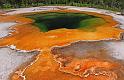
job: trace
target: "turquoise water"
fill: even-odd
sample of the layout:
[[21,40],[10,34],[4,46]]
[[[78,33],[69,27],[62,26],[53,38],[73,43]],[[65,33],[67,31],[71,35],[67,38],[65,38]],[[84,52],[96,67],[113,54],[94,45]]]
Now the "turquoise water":
[[103,25],[105,23],[104,19],[98,17],[85,14],[79,13],[72,13],[56,12],[49,12],[45,13],[40,13],[28,15],[25,16],[27,17],[35,20],[36,21],[32,24],[35,25],[40,28],[41,31],[43,32],[47,32],[51,30],[54,30],[62,28],[71,29],[79,29],[83,30],[94,31],[95,29],[94,25],[95,26]]

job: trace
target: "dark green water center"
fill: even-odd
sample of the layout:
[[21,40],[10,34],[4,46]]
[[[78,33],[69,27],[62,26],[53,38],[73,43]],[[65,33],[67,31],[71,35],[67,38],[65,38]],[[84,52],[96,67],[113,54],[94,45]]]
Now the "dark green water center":
[[103,25],[105,22],[103,19],[98,17],[85,14],[77,13],[71,13],[55,12],[49,12],[47,13],[40,13],[36,14],[28,15],[26,17],[34,19],[35,21],[33,24],[40,28],[42,32],[46,32],[50,30],[61,29],[59,28],[74,29],[78,29],[87,30],[94,31],[95,29],[94,25],[95,26]]

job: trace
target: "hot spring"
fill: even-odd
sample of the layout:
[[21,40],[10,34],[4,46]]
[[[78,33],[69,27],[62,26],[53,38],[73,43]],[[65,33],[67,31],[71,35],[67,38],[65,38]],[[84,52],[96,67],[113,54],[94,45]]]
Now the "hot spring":
[[51,30],[62,29],[60,28],[73,29],[77,29],[91,31],[95,31],[96,27],[100,26],[106,23],[105,20],[99,17],[91,15],[81,13],[67,12],[47,12],[43,13],[35,13],[26,15],[27,18],[30,18],[34,20],[34,21],[33,25],[37,26],[42,32],[47,32]]

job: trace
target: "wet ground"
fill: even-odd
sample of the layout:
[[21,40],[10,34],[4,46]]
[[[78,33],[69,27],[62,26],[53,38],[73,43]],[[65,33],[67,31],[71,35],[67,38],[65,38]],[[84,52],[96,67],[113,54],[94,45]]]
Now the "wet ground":
[[[105,63],[107,64],[105,65],[103,65],[104,62],[99,63],[98,64],[96,60],[96,63],[95,64],[94,59],[100,61],[101,60],[108,62],[109,62],[120,65],[121,66],[123,67],[117,67],[116,65],[116,68],[112,69],[112,66],[111,69],[113,70],[109,70],[116,73],[117,75],[117,79],[113,77],[112,76],[107,79],[103,79],[106,80],[122,80],[124,79],[123,74],[124,76],[124,53],[123,55],[124,40],[120,41],[91,41],[87,42],[85,41],[81,41],[74,43],[71,44],[67,46],[61,47],[55,47],[53,48],[51,53],[53,54],[56,61],[60,63],[60,71],[69,73],[74,75],[78,75],[82,77],[84,76],[80,74],[85,74],[81,72],[83,72],[82,68],[88,68],[85,66],[92,65],[90,66],[94,67],[94,65],[99,68],[98,72],[102,72],[102,70],[101,68],[100,70],[100,65],[101,65],[103,69],[105,66],[106,66],[107,69],[107,66],[110,66],[109,63]],[[92,70],[88,72],[84,75],[85,76],[86,75],[92,74],[96,74],[100,75],[97,73],[97,69],[96,67],[95,69],[92,69],[95,71],[96,69],[96,72],[94,72],[92,73]],[[95,80],[103,80],[102,78],[98,79],[96,77]],[[91,78],[91,80],[95,79],[93,78]],[[87,61],[88,59],[89,61],[89,62]],[[86,64],[85,62],[86,59]],[[103,70],[104,71],[105,71],[104,69]],[[87,78],[86,80],[88,80]],[[109,79],[110,78],[112,79]]]
[[13,26],[17,23],[13,22],[6,22],[2,23],[1,21],[0,26],[0,38],[4,37],[9,35],[9,32],[13,32],[9,29],[12,25]]
[[107,59],[105,58],[111,59],[112,59],[112,58],[116,60],[123,61],[124,59],[123,49],[124,45],[124,40],[120,40],[122,41],[81,41],[73,43],[67,46],[61,47],[54,47],[52,51],[53,54],[59,54],[68,55],[72,55],[78,58],[86,58],[91,56],[92,57],[97,57],[101,59]]
[[16,50],[12,50],[9,48],[0,48],[0,80],[9,80],[10,76],[10,74],[14,73],[12,72],[18,69],[22,66],[25,66],[23,65],[28,63],[27,62],[34,60],[32,59],[33,57],[34,56],[38,53],[36,52],[25,53],[23,52],[17,52]]

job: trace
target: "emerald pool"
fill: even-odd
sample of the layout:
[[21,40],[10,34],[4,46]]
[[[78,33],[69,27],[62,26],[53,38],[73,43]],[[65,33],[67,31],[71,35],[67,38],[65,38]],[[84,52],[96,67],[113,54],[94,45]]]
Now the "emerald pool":
[[26,15],[27,18],[31,18],[31,19],[35,20],[33,24],[34,25],[38,27],[39,27],[42,32],[47,32],[51,30],[62,29],[60,28],[73,29],[77,29],[91,31],[95,31],[96,27],[97,27],[106,23],[107,22],[103,19],[99,17],[91,15],[81,13],[63,12],[47,12],[43,13],[38,13],[30,14]]

